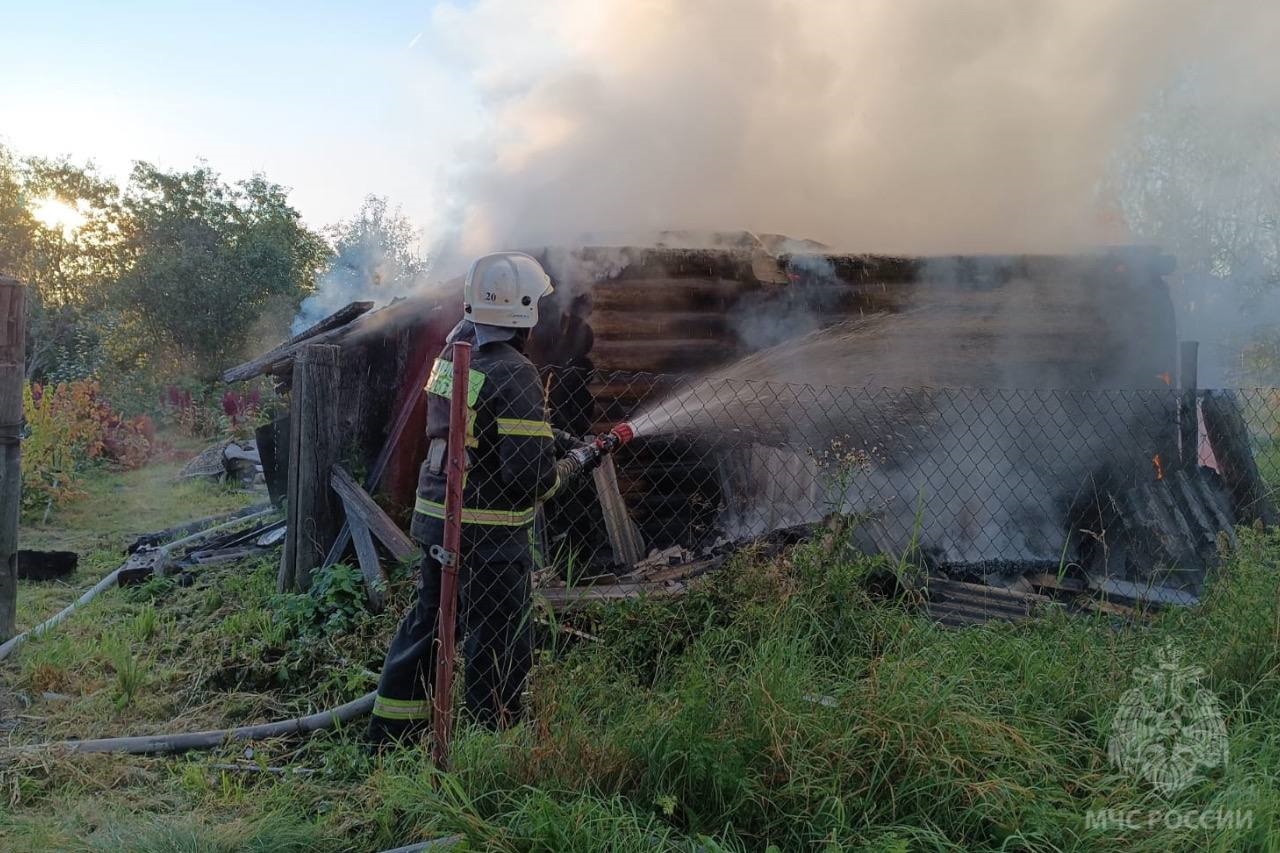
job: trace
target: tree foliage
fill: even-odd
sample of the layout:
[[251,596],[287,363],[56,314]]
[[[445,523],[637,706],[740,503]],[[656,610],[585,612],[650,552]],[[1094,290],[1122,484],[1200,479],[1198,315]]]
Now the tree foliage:
[[[267,306],[289,313],[314,288],[316,276],[330,254],[324,239],[304,226],[285,189],[258,175],[230,186],[206,165],[172,173],[142,162],[136,165],[124,189],[91,168],[62,159],[20,158],[0,145],[0,270],[29,283],[28,373],[36,380],[68,381],[98,375],[116,386],[142,373],[160,381],[187,374],[208,380],[243,354],[254,325]],[[63,212],[63,220],[40,211]]]
[[1139,240],[1161,246],[1176,257],[1178,268],[1174,286],[1185,337],[1213,341],[1231,350],[1246,367],[1223,381],[1280,381],[1280,211],[1280,172],[1274,167],[1280,147],[1280,117],[1242,97],[1221,97],[1222,81],[1201,68],[1188,73],[1167,89],[1140,115],[1127,142],[1114,159],[1110,188],[1120,203],[1131,232]]
[[329,252],[321,238],[303,225],[284,188],[259,176],[229,187],[204,165],[186,172],[167,173],[142,162],[135,167],[123,203],[126,214],[124,249],[130,263],[115,285],[112,302],[122,313],[135,312],[148,346],[167,352],[193,373],[211,378],[241,352],[257,317],[275,296],[299,299],[314,286],[316,273]]

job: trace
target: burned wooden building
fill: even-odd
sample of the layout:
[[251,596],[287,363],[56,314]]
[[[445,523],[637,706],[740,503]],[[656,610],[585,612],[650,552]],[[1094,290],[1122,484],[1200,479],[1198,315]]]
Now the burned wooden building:
[[[928,477],[940,454],[964,452],[965,432],[992,445],[1007,440],[1023,458],[1048,455],[1063,461],[1013,471],[951,466],[932,560],[999,584],[1062,553],[1065,529],[1086,522],[1102,529],[1135,512],[1082,499],[1080,480],[1105,480],[1106,495],[1129,495],[1160,482],[1177,490],[1132,499],[1160,504],[1137,526],[1175,532],[1178,544],[1163,548],[1161,560],[1204,559],[1214,535],[1241,515],[1215,484],[1204,482],[1184,443],[1197,440],[1199,419],[1178,392],[1179,350],[1172,305],[1165,284],[1169,260],[1153,250],[1127,249],[1068,256],[895,257],[833,253],[818,245],[745,234],[718,237],[714,245],[588,246],[534,250],[557,288],[545,301],[527,352],[544,373],[552,425],[577,434],[603,431],[618,421],[662,414],[666,425],[635,440],[615,459],[618,494],[646,550],[705,543],[816,520],[835,510],[867,515],[866,547],[901,553],[905,534],[883,520],[904,513],[850,494],[847,482],[835,496],[814,450],[834,444],[855,449],[867,483],[904,498],[907,472]],[[424,449],[422,388],[431,362],[461,314],[460,283],[453,280],[378,310],[359,302],[223,377],[230,382],[267,374],[289,389],[298,356],[319,343],[339,348],[326,397],[344,458],[372,476],[385,507],[404,521]],[[571,542],[579,558],[601,566],[619,562],[597,503],[586,497],[568,512],[549,507],[543,526],[547,541]],[[1035,478],[995,495],[963,485],[1017,474]],[[1055,509],[1029,513],[1016,505],[1021,488]],[[993,542],[998,527],[1024,526],[1017,547]],[[323,551],[334,536],[331,519],[312,531]],[[1078,541],[1081,562],[1097,561],[1101,545]],[[1030,418],[1034,426],[1011,431],[1008,423]],[[993,500],[1003,503],[999,514],[977,504]]]

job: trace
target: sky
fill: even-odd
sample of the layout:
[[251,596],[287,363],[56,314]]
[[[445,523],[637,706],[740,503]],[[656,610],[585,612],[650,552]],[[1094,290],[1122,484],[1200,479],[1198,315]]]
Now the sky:
[[467,139],[481,132],[486,119],[458,48],[438,27],[437,3],[400,0],[374,3],[290,2],[188,2],[61,0],[0,0],[0,25],[6,47],[0,67],[0,141],[22,153],[93,161],[106,174],[122,180],[136,159],[171,168],[186,168],[201,157],[230,181],[258,172],[293,189],[292,199],[309,224],[318,227],[353,215],[367,193],[387,196],[417,223],[431,225],[445,173]]

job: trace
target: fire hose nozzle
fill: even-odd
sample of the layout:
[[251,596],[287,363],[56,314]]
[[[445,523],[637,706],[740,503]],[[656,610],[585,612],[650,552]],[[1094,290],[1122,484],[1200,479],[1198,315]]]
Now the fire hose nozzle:
[[616,425],[606,434],[599,436],[595,439],[595,448],[603,454],[610,454],[614,452],[620,447],[630,442],[635,436],[633,427],[628,422],[623,422]]
[[558,475],[563,478],[575,477],[593,470],[600,465],[603,459],[634,438],[634,430],[630,424],[624,422],[613,427],[608,433],[598,436],[589,443],[581,444],[569,451],[557,465]]

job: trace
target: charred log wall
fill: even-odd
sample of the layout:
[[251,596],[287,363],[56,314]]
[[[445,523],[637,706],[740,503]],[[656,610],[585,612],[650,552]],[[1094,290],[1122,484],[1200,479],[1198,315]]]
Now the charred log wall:
[[[1164,389],[1177,367],[1173,308],[1162,276],[1169,270],[1155,253],[1119,252],[1087,257],[1031,257],[907,258],[796,253],[767,259],[773,272],[750,250],[643,250],[618,248],[543,253],[542,260],[555,279],[557,293],[531,343],[531,355],[551,373],[552,419],[560,427],[580,432],[585,425],[583,393],[590,396],[591,430],[598,432],[633,416],[648,401],[668,395],[677,376],[704,375],[752,353],[822,328],[876,313],[911,313],[911,322],[887,324],[884,339],[867,341],[858,372],[807,373],[797,381],[836,385],[1098,389]],[[721,501],[723,465],[713,456],[698,459],[686,449],[641,443],[618,459],[620,487],[652,547],[683,541],[706,526],[706,508]],[[1157,406],[1137,427],[1147,444],[1119,476],[1150,471],[1151,455],[1176,458],[1176,423]],[[654,483],[653,470],[679,470],[679,482]],[[554,390],[582,384],[584,374],[592,379],[582,392],[557,395]],[[1080,414],[1110,427],[1116,413]],[[935,354],[930,363],[903,364]]]

